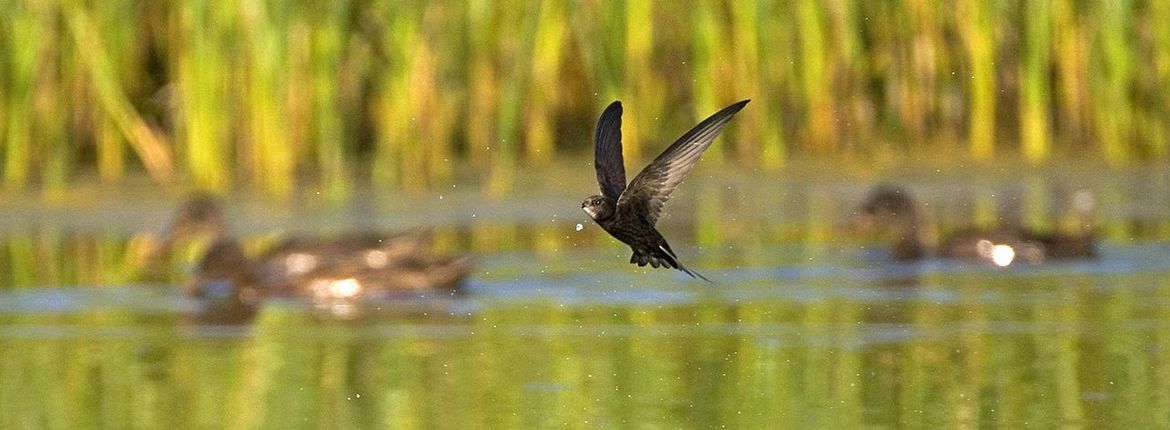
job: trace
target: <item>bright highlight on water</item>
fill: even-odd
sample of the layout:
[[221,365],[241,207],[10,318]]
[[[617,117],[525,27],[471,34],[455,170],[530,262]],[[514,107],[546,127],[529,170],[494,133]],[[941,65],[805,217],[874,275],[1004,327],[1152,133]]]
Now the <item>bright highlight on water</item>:
[[1011,264],[1015,256],[1015,251],[1011,246],[1002,244],[993,246],[991,255],[993,263],[1001,267],[1005,267]]

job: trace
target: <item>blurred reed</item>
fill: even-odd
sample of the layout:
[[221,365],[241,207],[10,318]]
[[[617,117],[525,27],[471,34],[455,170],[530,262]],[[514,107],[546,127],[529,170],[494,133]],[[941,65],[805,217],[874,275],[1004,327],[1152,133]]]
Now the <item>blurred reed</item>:
[[755,99],[709,158],[752,167],[778,168],[793,154],[841,155],[886,152],[909,155],[964,147],[973,159],[1020,156],[1037,164],[1059,154],[1098,155],[1116,165],[1170,155],[1170,30],[1160,24],[1170,17],[1170,7],[1154,1],[1075,2],[1071,0],[973,1],[902,0],[865,4],[824,0],[770,1],[703,0],[683,9],[643,0],[620,3],[551,1],[498,3],[476,0],[434,3],[364,0],[292,2],[246,0],[225,8],[198,1],[158,2],[59,0],[5,0],[0,3],[0,168],[6,188],[61,188],[90,176],[112,183],[143,171],[159,182],[223,191],[239,186],[281,196],[311,185],[339,199],[360,182],[422,190],[448,182],[463,164],[486,173],[485,190],[497,195],[510,192],[517,169],[588,152],[593,122],[601,106],[616,98],[626,102],[625,139],[629,163],[643,162],[694,121],[737,99]]

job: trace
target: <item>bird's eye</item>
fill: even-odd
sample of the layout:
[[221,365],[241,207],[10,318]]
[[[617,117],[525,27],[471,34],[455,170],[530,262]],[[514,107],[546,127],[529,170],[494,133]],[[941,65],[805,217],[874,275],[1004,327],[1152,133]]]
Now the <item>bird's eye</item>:
[[601,200],[599,199],[594,199],[592,203],[595,205],[599,205],[601,204]]

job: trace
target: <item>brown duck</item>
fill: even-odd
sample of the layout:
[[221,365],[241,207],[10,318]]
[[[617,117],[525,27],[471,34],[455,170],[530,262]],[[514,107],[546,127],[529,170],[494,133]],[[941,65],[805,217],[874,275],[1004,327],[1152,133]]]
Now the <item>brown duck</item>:
[[371,233],[348,233],[330,238],[293,236],[255,256],[247,255],[238,241],[227,233],[223,212],[217,200],[209,196],[201,195],[192,198],[181,207],[158,247],[156,255],[164,253],[185,237],[204,236],[211,243],[193,271],[187,286],[187,294],[204,300],[206,307],[202,320],[213,322],[235,322],[248,319],[263,299],[271,297],[296,297],[309,299],[319,308],[338,309],[368,300],[458,294],[472,267],[468,257],[443,257],[430,255],[429,233],[421,231],[386,235]]
[[[984,261],[1003,266],[1020,261],[1035,264],[1054,259],[1092,258],[1096,256],[1096,237],[1090,229],[1074,233],[1039,232],[1021,227],[1011,226],[994,229],[963,229],[945,238],[934,250],[935,256],[947,258]],[[896,185],[884,184],[871,189],[854,222],[861,225],[879,228],[892,238],[891,255],[898,260],[912,260],[926,257],[932,249],[926,244],[921,226],[922,221],[916,203],[907,190]],[[1078,211],[1087,211],[1088,204],[1074,204]]]

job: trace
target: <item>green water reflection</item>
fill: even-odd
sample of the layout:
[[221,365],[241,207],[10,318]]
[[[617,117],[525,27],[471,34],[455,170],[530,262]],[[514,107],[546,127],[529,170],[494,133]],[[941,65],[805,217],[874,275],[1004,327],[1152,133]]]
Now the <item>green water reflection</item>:
[[852,297],[840,283],[805,284],[803,298],[698,294],[664,304],[638,301],[491,298],[454,302],[428,315],[399,315],[364,324],[319,321],[294,303],[268,305],[253,326],[236,328],[192,327],[168,317],[103,311],[59,316],[5,316],[0,338],[0,426],[7,428],[141,427],[146,428],[290,428],[547,427],[606,428],[628,426],[766,428],[776,427],[853,428],[872,425],[924,428],[1005,425],[1165,428],[1170,422],[1170,283],[1165,276],[976,276],[940,274],[932,283],[882,299]]

